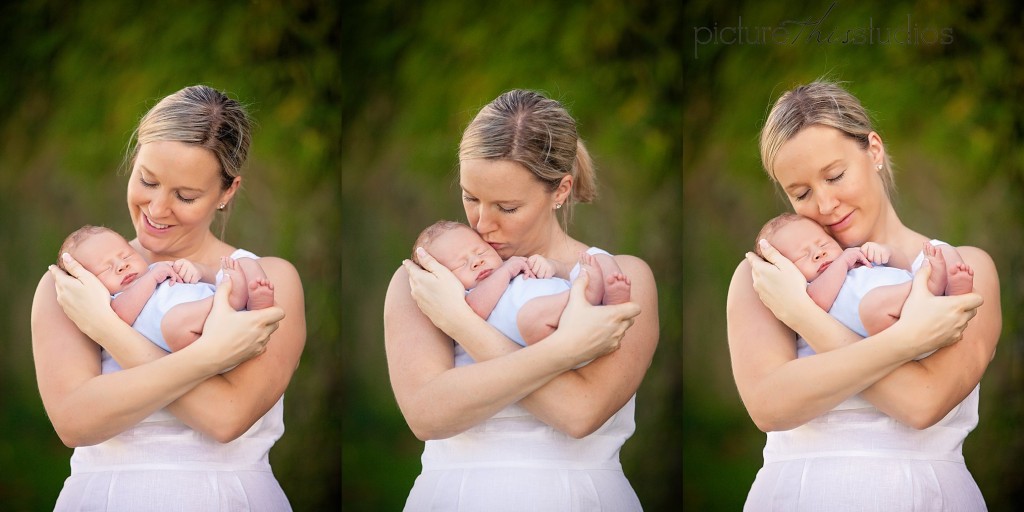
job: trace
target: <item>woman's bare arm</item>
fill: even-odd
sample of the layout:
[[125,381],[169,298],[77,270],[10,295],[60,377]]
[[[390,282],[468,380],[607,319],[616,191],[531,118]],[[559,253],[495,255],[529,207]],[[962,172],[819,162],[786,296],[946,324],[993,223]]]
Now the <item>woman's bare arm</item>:
[[[232,370],[205,380],[173,403],[167,409],[192,428],[201,431],[222,442],[228,442],[243,434],[271,408],[284,393],[298,365],[306,340],[306,328],[304,298],[301,280],[294,266],[282,258],[260,257],[259,262],[274,287],[275,306],[283,310],[283,317],[267,343],[264,352],[243,362]],[[206,338],[211,326],[208,318],[203,336],[185,350],[199,343],[215,341]],[[230,313],[230,315],[259,313],[263,310]]]
[[[655,279],[646,263],[637,257],[621,255],[614,258],[621,271],[631,282],[631,301],[639,306],[641,311],[623,337],[617,350],[594,360],[585,366],[562,374],[523,400],[520,404],[543,421],[574,437],[583,437],[598,429],[636,393],[651,363],[659,338],[658,300]],[[564,330],[560,328],[552,335],[575,336],[571,328]],[[547,338],[539,344],[547,343]]]
[[[165,406],[192,428],[222,442],[230,441],[243,433],[271,407],[282,394],[297,364],[305,339],[304,309],[300,281],[293,267],[285,261],[275,258],[262,258],[261,263],[275,286],[276,307],[250,312],[235,312],[225,303],[220,311],[215,307],[208,320],[202,338],[184,350],[168,355],[122,322],[103,320],[105,306],[84,314],[76,314],[94,338],[101,340],[111,354],[126,371],[100,377],[97,356],[92,357],[84,380],[68,382],[55,396],[54,401],[67,402],[72,409],[82,403],[123,401],[123,394],[134,392],[138,413],[123,422],[112,422],[104,410],[84,408],[88,413],[69,419],[72,423],[80,419],[105,426],[101,429],[85,428],[82,437],[96,438],[98,442],[122,431],[150,413]],[[56,333],[33,336],[34,345],[49,346],[65,335],[82,337],[91,353],[98,354],[98,348],[89,338],[82,335],[54,301],[53,305],[75,332],[65,328]],[[132,382],[146,380],[146,385],[133,384],[104,388],[84,396],[71,397],[71,393],[88,384],[110,381],[112,376]],[[189,376],[201,368],[199,382],[168,381],[154,377],[152,368],[169,364],[178,375]],[[70,363],[53,364],[45,379],[62,378],[53,376]],[[245,353],[256,339],[264,353],[250,359],[254,352]],[[150,389],[150,383],[167,390],[173,399]],[[222,376],[216,373],[238,362],[238,367]],[[269,343],[265,340],[276,328],[276,332]],[[36,300],[45,310],[44,301]],[[74,303],[88,303],[77,299]]]
[[[863,396],[889,415],[906,424],[920,428],[933,424],[966,396],[977,382],[963,381],[964,375],[980,375],[976,367],[973,372],[941,371],[928,378],[921,372],[922,366],[934,363],[905,360],[907,350],[914,355],[954,342],[961,331],[972,337],[964,328],[976,312],[980,315],[985,311],[975,308],[983,301],[990,303],[993,297],[986,293],[949,297],[933,297],[919,282],[926,273],[920,271],[902,317],[896,325],[876,335],[863,340],[819,309],[809,305],[797,294],[786,292],[777,293],[784,278],[772,286],[758,286],[766,296],[761,298],[749,288],[751,281],[741,275],[751,271],[741,264],[730,288],[730,345],[732,349],[734,370],[741,395],[756,395],[743,401],[757,424],[767,430],[792,428],[828,410],[850,395],[853,388],[866,389]],[[762,390],[766,375],[774,370],[766,358],[756,355],[757,346],[751,348],[749,339],[759,339],[758,332],[788,333],[788,346],[781,347],[788,360],[794,358],[791,332],[775,315],[799,330],[818,353],[815,357],[799,360],[801,365],[816,367],[830,362],[833,351],[844,361],[864,346],[872,347],[882,340],[881,353],[872,355],[874,371],[855,370],[843,365],[821,376],[805,381],[803,386],[797,386],[798,400],[808,405],[781,406],[774,403],[792,398],[771,396],[771,390],[762,395],[754,390]],[[781,273],[769,264],[755,272],[762,279],[775,279],[789,270],[785,262],[777,261]],[[822,395],[818,403],[803,396],[809,384]],[[836,378],[855,384],[846,390],[834,387]],[[895,361],[902,361],[879,377],[877,370],[888,366]],[[749,315],[751,330],[737,323]],[[991,324],[984,315],[979,322],[971,322],[971,326]],[[755,304],[762,301],[773,305],[774,315],[763,305]],[[934,354],[954,351],[962,342]],[[774,248],[764,253],[773,262]],[[769,324],[773,326],[770,331],[763,328]]]
[[[154,363],[149,367],[100,375],[100,347],[80,331],[58,304],[52,274],[48,272],[40,281],[34,297],[31,317],[33,352],[38,385],[44,406],[58,436],[69,447],[92,445],[113,437],[179,397],[189,389],[218,371],[217,365],[184,355],[171,355]],[[111,310],[112,320],[134,332],[116,317]]]
[[[777,318],[763,303],[753,287],[749,259],[740,263],[733,275],[727,298],[727,333],[734,378],[741,398],[754,423],[764,432],[792,429],[830,410],[844,400],[859,392],[903,363],[912,359],[916,354],[898,344],[889,342],[881,335],[843,350],[800,359],[796,358],[796,334]],[[808,299],[804,306],[825,313]]]
[[[412,264],[407,264],[396,271],[389,285],[384,306],[385,343],[390,379],[398,404],[413,433],[421,440],[446,438],[457,434],[489,418],[508,405],[516,402],[551,379],[580,362],[573,354],[566,353],[561,343],[538,344],[533,348],[516,352],[506,357],[455,368],[453,341],[423,314],[412,297],[408,272],[417,271]],[[487,324],[468,307],[460,296],[456,296],[463,306],[461,322]]]
[[[965,262],[974,269],[974,290],[984,301],[963,332],[962,340],[946,347],[919,361],[911,361],[885,377],[864,391],[863,397],[889,416],[915,428],[926,428],[940,421],[977,386],[994,355],[1002,326],[999,283],[995,265],[987,253],[975,247],[960,247],[959,251]],[[905,306],[903,317],[919,314],[914,311],[908,311]],[[819,336],[824,341],[828,336]]]
[[[629,256],[616,256],[616,262],[632,281],[630,309],[639,306],[640,314],[634,317],[632,326],[622,337],[618,350],[597,359],[582,368],[564,372],[520,402],[528,410],[543,421],[574,437],[583,437],[600,427],[634,395],[650,363],[658,340],[657,300],[654,278],[646,264],[640,259]],[[450,306],[439,307],[430,316],[442,324],[442,329],[462,344],[476,361],[487,361],[548,344],[575,344],[591,335],[583,331],[605,322],[609,332],[621,322],[619,306],[587,306],[585,310],[590,316],[585,322],[571,323],[572,313],[583,308],[567,307],[556,332],[541,342],[523,349],[483,321],[451,321]],[[427,266],[442,276],[443,270]]]

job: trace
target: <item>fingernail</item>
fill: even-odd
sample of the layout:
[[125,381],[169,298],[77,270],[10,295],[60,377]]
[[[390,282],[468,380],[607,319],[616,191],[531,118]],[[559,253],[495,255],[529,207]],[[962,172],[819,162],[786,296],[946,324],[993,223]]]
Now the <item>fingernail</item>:
[[768,243],[766,239],[760,239],[758,242],[759,246],[763,248],[766,248],[768,245]]
[[66,252],[63,252],[61,256],[63,261],[68,262],[71,260],[70,254]]
[[422,247],[417,247],[416,250],[417,255],[422,256],[426,254],[426,252],[424,248]]

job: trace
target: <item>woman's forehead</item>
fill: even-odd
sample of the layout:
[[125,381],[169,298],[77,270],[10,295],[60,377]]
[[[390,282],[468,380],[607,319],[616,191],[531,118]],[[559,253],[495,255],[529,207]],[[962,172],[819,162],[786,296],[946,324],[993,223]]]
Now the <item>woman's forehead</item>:
[[135,168],[164,180],[177,180],[205,185],[212,180],[219,180],[220,168],[219,162],[211,151],[200,146],[174,141],[153,141],[140,146],[135,164]]
[[520,164],[509,160],[472,159],[460,161],[460,185],[463,190],[477,197],[486,197],[496,201],[511,200],[542,191],[543,187],[530,171]]
[[782,146],[776,156],[774,167],[776,179],[784,186],[787,178],[797,178],[806,173],[819,174],[842,162],[847,155],[853,141],[834,128],[817,125],[812,125],[801,130]]

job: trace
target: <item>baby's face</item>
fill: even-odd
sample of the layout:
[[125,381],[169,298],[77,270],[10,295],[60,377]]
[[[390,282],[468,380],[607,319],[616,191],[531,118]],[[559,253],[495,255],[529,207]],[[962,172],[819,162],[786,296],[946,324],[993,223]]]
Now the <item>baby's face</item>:
[[454,273],[466,289],[471,289],[504,263],[498,253],[474,231],[468,227],[459,227],[444,233],[438,237],[429,245],[428,252],[439,262]]
[[827,234],[821,226],[809,219],[800,219],[791,222],[776,231],[768,240],[779,252],[796,265],[808,282],[813,281],[837,258],[842,254],[843,250],[835,240]]
[[72,252],[73,257],[100,280],[111,294],[120,292],[148,270],[148,265],[141,255],[131,247],[125,239],[118,234],[108,231],[104,231],[88,237],[77,245]]

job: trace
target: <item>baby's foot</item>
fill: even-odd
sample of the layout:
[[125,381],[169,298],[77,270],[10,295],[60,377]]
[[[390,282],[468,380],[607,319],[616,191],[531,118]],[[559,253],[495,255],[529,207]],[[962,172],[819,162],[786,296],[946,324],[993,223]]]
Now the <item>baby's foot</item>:
[[940,249],[930,243],[925,242],[923,251],[931,267],[931,273],[928,280],[928,288],[933,295],[940,296],[945,294],[947,281],[947,265]]
[[268,279],[254,279],[249,285],[247,309],[252,310],[262,309],[273,306],[274,302],[274,291],[273,286]]
[[950,296],[968,293],[973,291],[973,269],[965,263],[961,262],[950,267],[948,277],[946,289],[946,295]]
[[629,301],[630,297],[631,282],[624,274],[616,272],[608,276],[605,281],[605,292],[603,300],[603,305],[611,305],[624,303]]
[[585,296],[589,303],[596,305],[600,305],[604,294],[604,285],[603,272],[592,255],[582,252],[580,255],[580,262],[581,268],[587,271],[589,276],[589,280],[585,292]]
[[235,260],[229,257],[222,257],[221,262],[222,270],[224,274],[224,278],[231,280],[232,288],[229,297],[229,304],[236,310],[243,310],[246,306],[248,295],[248,291],[245,284],[244,276]]

